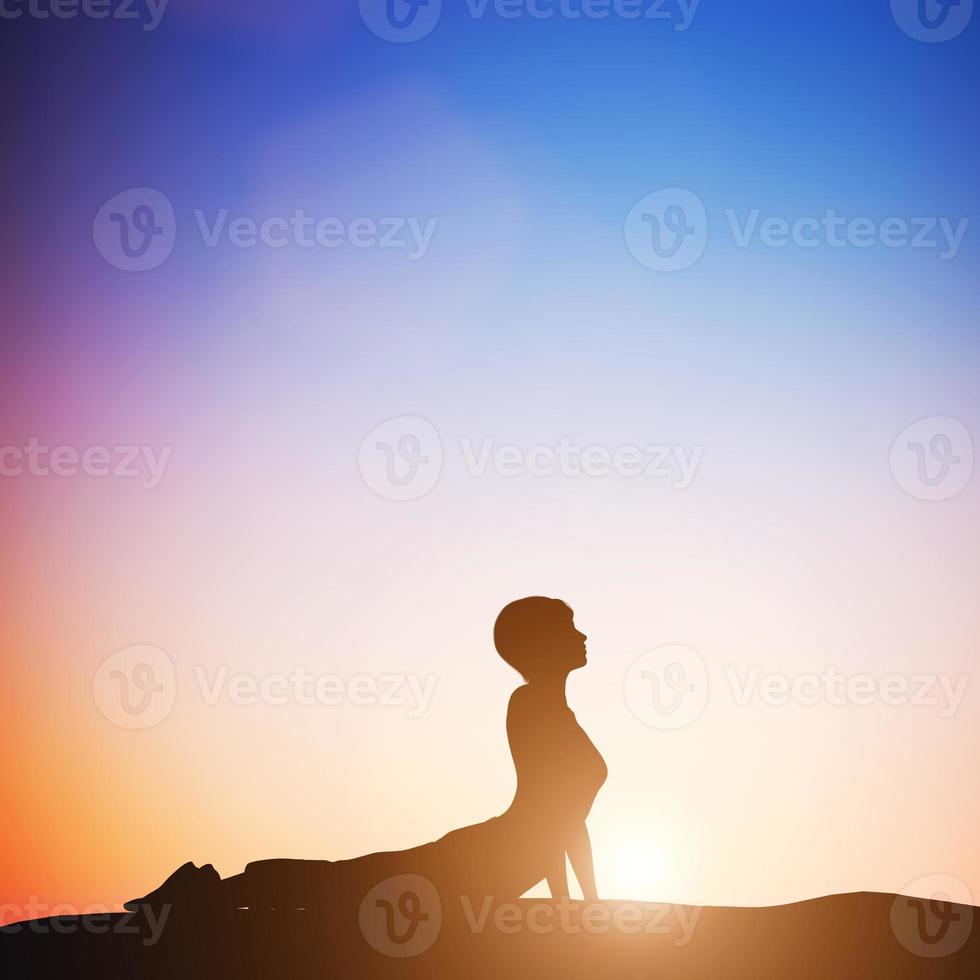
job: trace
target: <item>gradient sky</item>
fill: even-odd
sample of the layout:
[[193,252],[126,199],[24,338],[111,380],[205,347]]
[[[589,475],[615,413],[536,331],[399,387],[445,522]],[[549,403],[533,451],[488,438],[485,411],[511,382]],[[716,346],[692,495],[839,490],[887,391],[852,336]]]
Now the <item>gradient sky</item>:
[[[502,811],[514,789],[502,719],[517,677],[492,651],[491,622],[506,601],[531,593],[566,598],[589,639],[590,665],[569,680],[569,701],[610,765],[590,822],[603,895],[714,904],[765,904],[848,890],[902,891],[924,875],[953,874],[980,898],[977,641],[980,636],[977,477],[949,500],[916,500],[888,464],[895,437],[920,418],[952,417],[979,434],[977,23],[947,43],[921,43],[900,30],[886,2],[701,2],[687,31],[658,20],[475,17],[448,0],[436,29],[416,43],[390,44],[367,29],[354,2],[267,4],[173,0],[154,32],[125,21],[0,21],[5,79],[2,445],[173,447],[162,481],[151,490],[132,478],[1,476],[4,763],[0,907],[118,905],[190,859],[229,874],[262,856],[335,857],[411,845]],[[700,466],[687,489],[661,478],[469,475],[459,444],[701,447]],[[970,219],[955,258],[932,249],[735,246],[725,213],[821,217],[830,208],[847,217]],[[424,257],[379,248],[205,247],[193,214],[263,218],[292,215],[438,219]],[[847,675],[968,677],[965,696],[950,718],[931,705],[737,704],[726,677],[754,666],[790,679],[835,667]],[[207,704],[195,678],[225,666],[231,674],[412,675],[436,678],[431,704],[417,718],[398,705]],[[703,200],[710,230],[703,258],[684,271],[653,272],[634,259],[623,240],[627,213],[649,192],[686,187]],[[385,419],[423,417],[441,437],[444,472],[431,494],[397,503],[374,492],[357,465],[362,439]],[[138,643],[163,649],[176,667],[176,704],[160,725],[127,731],[98,710],[92,683],[107,656]],[[173,255],[147,273],[114,269],[92,241],[95,214],[120,191],[148,187],[165,194],[177,214]],[[627,705],[632,663],[668,642],[693,648],[705,661],[710,692],[703,713],[676,731],[646,725]]]

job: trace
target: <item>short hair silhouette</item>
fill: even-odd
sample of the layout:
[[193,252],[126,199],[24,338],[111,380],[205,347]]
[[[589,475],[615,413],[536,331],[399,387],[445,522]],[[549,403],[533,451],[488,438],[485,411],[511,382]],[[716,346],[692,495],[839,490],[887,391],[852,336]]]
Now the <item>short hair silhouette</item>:
[[528,680],[536,664],[547,656],[547,640],[562,628],[567,627],[573,615],[572,609],[562,600],[539,596],[532,596],[516,600],[505,606],[498,615],[494,627],[494,644],[501,658]]

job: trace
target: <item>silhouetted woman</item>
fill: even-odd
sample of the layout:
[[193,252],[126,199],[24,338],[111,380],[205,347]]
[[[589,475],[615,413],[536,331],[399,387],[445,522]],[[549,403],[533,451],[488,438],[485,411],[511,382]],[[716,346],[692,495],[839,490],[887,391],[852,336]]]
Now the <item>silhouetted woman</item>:
[[586,636],[574,626],[572,610],[561,600],[533,596],[510,603],[500,613],[494,627],[494,643],[501,657],[522,674],[526,682],[511,695],[507,716],[507,733],[518,782],[514,800],[504,813],[485,822],[455,830],[436,841],[403,851],[382,852],[340,861],[274,859],[250,863],[242,874],[222,881],[211,864],[199,869],[188,862],[151,894],[126,906],[188,903],[197,906],[294,909],[339,906],[359,901],[373,886],[390,877],[403,874],[421,875],[434,885],[442,897],[468,895],[476,905],[485,896],[511,901],[545,878],[554,898],[567,897],[566,853],[587,901],[597,898],[591,846],[585,820],[608,772],[601,756],[568,707],[564,690],[568,673],[586,664]]

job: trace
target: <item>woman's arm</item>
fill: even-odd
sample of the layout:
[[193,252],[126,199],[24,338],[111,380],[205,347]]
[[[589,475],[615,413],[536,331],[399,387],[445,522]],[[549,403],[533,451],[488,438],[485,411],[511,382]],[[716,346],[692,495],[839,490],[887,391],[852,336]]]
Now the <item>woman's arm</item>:
[[586,901],[598,901],[595,879],[593,857],[590,839],[586,825],[584,821],[575,826],[566,847],[575,875]]
[[549,854],[546,878],[552,899],[556,900],[568,897],[569,893],[567,875],[565,849],[553,849]]
[[552,898],[556,900],[569,896],[566,862],[566,850],[585,901],[598,901],[595,879],[593,858],[590,840],[586,824],[582,822],[569,829],[567,836],[565,847],[552,849],[548,856],[548,863],[546,877]]

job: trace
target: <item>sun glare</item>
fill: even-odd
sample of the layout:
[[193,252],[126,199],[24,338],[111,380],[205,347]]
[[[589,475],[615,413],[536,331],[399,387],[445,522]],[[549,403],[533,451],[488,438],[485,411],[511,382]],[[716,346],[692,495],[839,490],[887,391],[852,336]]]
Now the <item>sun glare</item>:
[[639,842],[628,841],[612,851],[604,861],[600,856],[597,871],[600,893],[603,898],[654,901],[663,901],[667,890],[667,880],[669,876],[669,855],[654,842],[644,840]]

